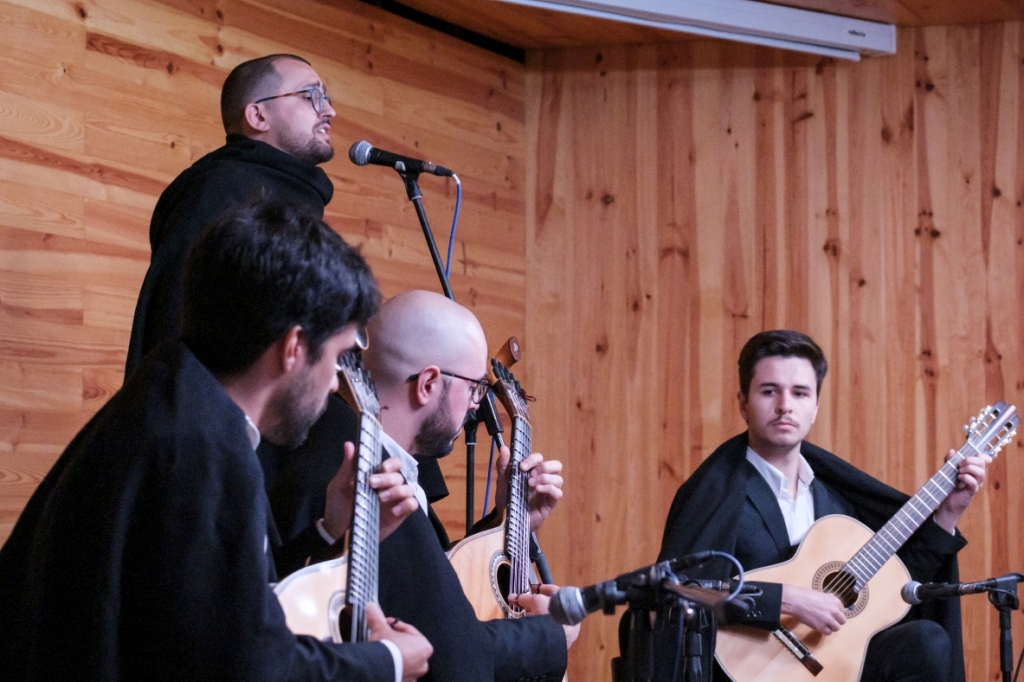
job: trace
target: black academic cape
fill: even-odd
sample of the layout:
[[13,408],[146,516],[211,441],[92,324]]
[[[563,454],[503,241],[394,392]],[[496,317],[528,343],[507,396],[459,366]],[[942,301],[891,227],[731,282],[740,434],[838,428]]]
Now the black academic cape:
[[[428,506],[428,515],[417,510],[380,546],[380,601],[385,613],[415,625],[430,641],[434,648],[427,679],[448,682],[491,680],[502,682],[529,679],[560,681],[568,665],[564,630],[548,616],[479,622],[446,555],[432,522],[437,518]],[[309,527],[323,514],[326,485],[342,462],[342,442],[358,442],[357,420],[352,410],[339,399],[330,403],[327,414],[310,431],[310,446],[302,458],[278,450],[275,458],[263,457],[264,466],[275,471],[267,494],[286,546],[294,546],[298,537],[310,538]],[[421,476],[441,478],[435,461],[423,462]],[[294,566],[278,566],[286,571]],[[292,552],[293,559],[302,555]]]
[[266,548],[273,528],[261,470],[248,438],[244,415],[216,380],[183,344],[172,342],[157,348],[70,444],[36,490],[0,553],[0,680],[64,681],[169,680],[354,680],[393,682],[395,671],[390,651],[380,643],[337,645],[291,634],[270,584],[275,572]]
[[321,217],[333,194],[333,185],[322,169],[265,143],[237,134],[227,135],[226,145],[204,156],[183,172],[164,190],[153,212],[150,227],[151,262],[140,292],[133,321],[126,367],[127,375],[139,364],[146,353],[164,340],[177,338],[182,305],[184,264],[190,249],[205,227],[233,207],[253,199],[278,199],[299,205],[316,217]]
[[[180,174],[163,192],[154,210],[150,225],[151,263],[144,280],[135,311],[126,364],[126,377],[141,363],[143,356],[162,342],[178,337],[182,304],[184,268],[189,251],[206,227],[231,208],[253,199],[278,199],[294,203],[313,215],[322,217],[326,205],[333,197],[333,185],[322,169],[263,142],[237,134],[229,134],[225,146],[206,155]],[[270,539],[279,565],[290,566],[289,572],[303,565],[309,557],[328,558],[315,528],[311,527],[299,537],[295,537],[284,547],[274,535]],[[263,440],[257,450],[261,460],[273,461],[280,449]],[[294,456],[301,459],[312,448],[330,446],[314,439],[299,447]],[[315,450],[309,459],[315,463],[323,459]],[[335,418],[338,410],[329,410],[324,419]]]
[[[705,460],[677,492],[667,519],[659,561],[710,549],[734,553],[741,533],[754,530],[741,520],[745,510],[749,511],[750,482],[758,483],[759,473],[746,460],[747,434],[743,433],[725,442]],[[881,528],[910,497],[880,482],[832,454],[805,441],[800,450],[814,472],[816,482],[824,485],[831,494],[838,494],[848,513],[875,531]],[[921,582],[958,582],[956,553],[967,543],[958,533],[954,537],[929,519],[907,542],[898,553],[914,579]],[[937,622],[948,632],[953,646],[950,682],[963,682],[964,672],[959,599],[932,601],[912,608],[906,619],[928,618]],[[749,624],[765,618],[778,622],[782,589],[766,583],[764,596],[754,603],[753,613],[758,614]],[[688,577],[726,580],[736,571],[727,561],[713,560],[702,567],[685,570]],[[767,526],[783,524],[777,534],[786,533],[780,512],[778,519]],[[769,563],[745,565],[745,569],[759,568]],[[816,518],[820,515],[816,493]]]

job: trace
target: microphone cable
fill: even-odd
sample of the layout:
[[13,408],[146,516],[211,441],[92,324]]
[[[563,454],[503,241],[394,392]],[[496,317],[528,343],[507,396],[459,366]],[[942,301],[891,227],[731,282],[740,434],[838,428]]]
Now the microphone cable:
[[452,224],[447,251],[447,257],[445,267],[445,278],[450,280],[450,270],[453,253],[453,249],[455,241],[462,197],[462,188],[461,183],[457,175],[453,173],[451,177],[454,179],[456,185],[457,193]]

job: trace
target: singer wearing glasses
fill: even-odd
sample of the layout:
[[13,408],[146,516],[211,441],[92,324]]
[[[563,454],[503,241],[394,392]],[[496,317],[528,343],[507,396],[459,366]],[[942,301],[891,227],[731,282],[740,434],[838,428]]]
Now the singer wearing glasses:
[[[232,69],[221,90],[221,116],[227,137],[225,145],[203,157],[180,174],[160,196],[150,224],[151,263],[142,286],[135,313],[126,368],[127,380],[146,354],[166,340],[177,338],[182,305],[184,265],[188,252],[206,226],[236,206],[258,199],[285,201],[320,219],[333,194],[333,185],[320,165],[334,156],[330,133],[334,111],[321,78],[307,61],[295,55],[274,54],[245,62]],[[282,577],[304,565],[309,557],[322,557],[334,539],[344,534],[341,515],[330,505],[317,511],[322,520],[294,535],[282,532],[284,542],[273,549],[278,573]],[[320,449],[340,449],[341,443],[328,443],[322,436],[323,422],[347,417],[340,398],[331,394],[325,415],[314,425],[306,442],[293,452],[262,440],[258,452],[268,491],[285,457],[317,462],[326,460]]]

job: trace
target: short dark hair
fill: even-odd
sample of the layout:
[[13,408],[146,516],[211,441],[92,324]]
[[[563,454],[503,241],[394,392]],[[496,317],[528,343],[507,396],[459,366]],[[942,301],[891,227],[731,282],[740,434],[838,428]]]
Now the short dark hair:
[[225,133],[241,133],[243,129],[242,123],[245,107],[257,99],[279,93],[272,92],[280,83],[282,79],[275,67],[275,62],[280,59],[292,59],[308,64],[309,62],[301,57],[291,54],[279,53],[258,58],[241,63],[230,72],[222,87],[221,100],[221,115]]
[[738,362],[740,386],[743,395],[748,396],[756,365],[761,360],[768,357],[795,357],[807,359],[813,367],[816,377],[816,394],[820,395],[821,387],[828,370],[827,362],[821,349],[809,336],[792,330],[772,330],[759,333],[748,340],[741,351]]
[[381,297],[367,262],[322,220],[293,205],[274,201],[245,205],[222,216],[203,233],[191,251],[186,264],[181,328],[183,340],[206,367],[216,374],[234,375],[250,367],[263,353],[296,325],[302,327],[311,361],[319,360],[324,342],[351,322],[365,323],[376,311]]

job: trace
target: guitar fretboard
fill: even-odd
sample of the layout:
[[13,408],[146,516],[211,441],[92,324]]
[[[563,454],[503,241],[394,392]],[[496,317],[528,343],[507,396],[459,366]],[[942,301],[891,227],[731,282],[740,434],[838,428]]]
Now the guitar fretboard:
[[378,543],[380,512],[380,500],[369,484],[369,477],[379,469],[382,459],[380,440],[381,425],[378,420],[368,413],[362,413],[359,420],[360,440],[357,455],[357,466],[354,510],[349,550],[347,591],[346,600],[352,611],[352,640],[358,642],[369,641],[369,630],[366,623],[365,605],[378,602],[379,580],[379,548]]
[[[520,417],[514,417],[512,421],[513,430],[509,468],[509,498],[506,522],[505,550],[511,564],[509,594],[524,594],[530,591],[529,573],[530,569],[530,529],[528,503],[528,472],[520,471],[520,463],[530,454],[532,443],[532,432],[530,424]],[[522,617],[522,611],[512,607],[508,617]]]
[[1019,421],[1015,408],[1000,401],[992,407],[987,407],[964,429],[968,431],[968,441],[900,509],[845,565],[844,572],[854,579],[854,591],[859,592],[882,567],[906,542],[910,537],[935,511],[954,489],[958,480],[960,464],[968,457],[985,454],[995,457],[999,451],[1015,434]]

